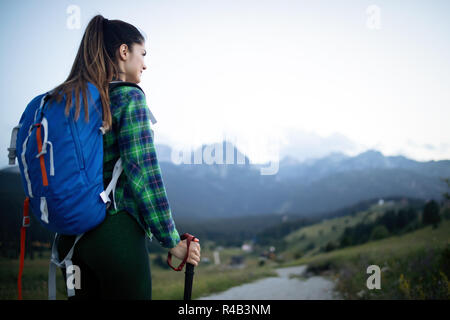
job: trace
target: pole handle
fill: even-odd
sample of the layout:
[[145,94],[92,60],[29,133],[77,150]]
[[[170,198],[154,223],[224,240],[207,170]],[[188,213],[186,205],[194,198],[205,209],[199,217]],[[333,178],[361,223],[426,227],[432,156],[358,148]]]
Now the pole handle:
[[198,242],[200,241],[195,237],[191,235],[188,233],[184,233],[184,234],[180,236],[181,240],[187,240],[187,249],[185,258],[183,260],[177,268],[173,267],[171,263],[172,254],[171,254],[169,250],[168,255],[167,262],[170,267],[174,270],[177,271],[181,271],[186,263],[188,258],[189,253],[190,243],[191,241]]

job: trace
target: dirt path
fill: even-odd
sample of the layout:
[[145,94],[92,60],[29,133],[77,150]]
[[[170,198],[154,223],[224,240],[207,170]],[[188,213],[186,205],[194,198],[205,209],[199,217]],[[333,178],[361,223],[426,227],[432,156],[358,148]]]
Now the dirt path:
[[249,300],[253,299],[258,300],[321,300],[340,299],[338,294],[333,291],[335,285],[332,281],[320,276],[314,276],[306,278],[301,277],[305,272],[307,265],[292,267],[275,269],[279,276],[261,279],[252,283],[242,285],[231,288],[221,293],[199,298],[198,300]]

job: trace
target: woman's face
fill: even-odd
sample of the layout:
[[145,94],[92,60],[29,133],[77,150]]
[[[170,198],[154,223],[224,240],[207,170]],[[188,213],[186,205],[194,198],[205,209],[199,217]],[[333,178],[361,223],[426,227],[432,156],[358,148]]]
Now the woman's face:
[[119,49],[119,67],[120,71],[119,78],[124,81],[130,82],[137,83],[141,82],[141,77],[143,70],[146,70],[147,68],[144,61],[144,56],[146,55],[145,44],[135,43],[132,46],[132,50],[131,52],[126,44],[122,44]]

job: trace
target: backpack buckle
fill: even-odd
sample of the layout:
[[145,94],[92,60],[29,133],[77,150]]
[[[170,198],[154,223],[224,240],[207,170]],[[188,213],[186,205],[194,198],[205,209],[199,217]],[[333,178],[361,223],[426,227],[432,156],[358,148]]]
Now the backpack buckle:
[[22,226],[25,227],[29,227],[30,225],[30,216],[24,216],[23,218],[23,222]]
[[9,165],[15,165],[15,159],[17,156],[16,149],[17,135],[19,130],[22,125],[23,124],[19,124],[19,125],[13,128],[11,135],[10,147],[7,149],[9,153],[8,154],[9,161]]

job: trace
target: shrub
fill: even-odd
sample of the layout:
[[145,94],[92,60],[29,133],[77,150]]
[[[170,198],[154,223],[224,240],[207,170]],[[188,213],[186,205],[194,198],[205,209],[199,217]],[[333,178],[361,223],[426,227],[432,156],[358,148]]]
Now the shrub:
[[329,252],[334,250],[337,249],[338,246],[333,242],[331,241],[329,241],[326,245],[324,249],[325,252]]
[[389,236],[389,232],[385,226],[383,225],[378,225],[372,230],[370,238],[372,240],[376,240],[385,238]]
[[447,220],[450,220],[450,208],[448,207],[444,209],[443,209],[442,213],[442,217]]
[[315,246],[314,242],[310,242],[305,249],[305,251],[307,251],[311,250],[315,248]]

